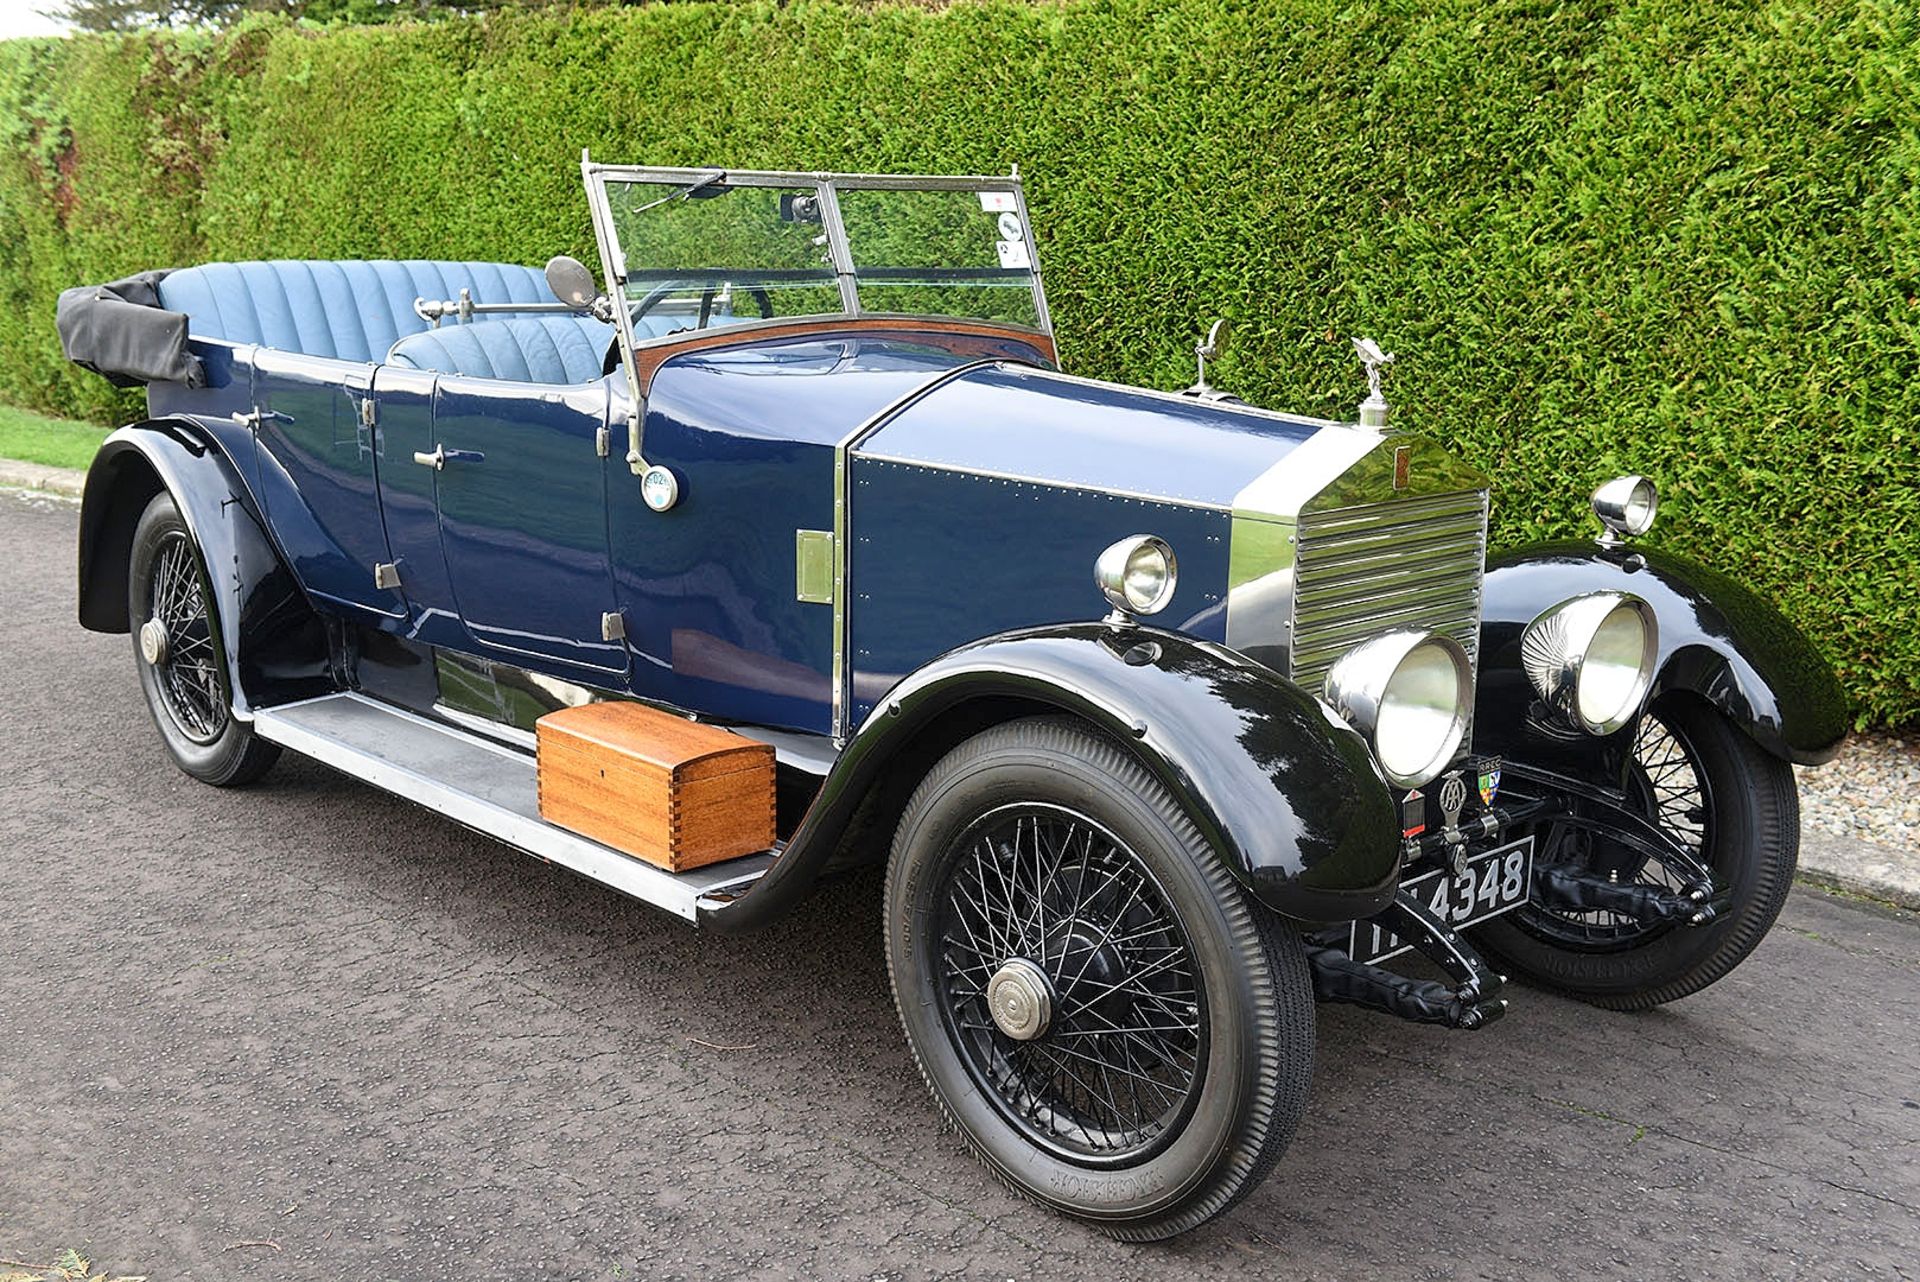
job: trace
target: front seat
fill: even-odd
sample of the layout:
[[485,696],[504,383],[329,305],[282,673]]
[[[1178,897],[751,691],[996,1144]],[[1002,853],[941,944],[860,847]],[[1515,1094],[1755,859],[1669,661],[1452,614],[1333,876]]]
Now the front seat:
[[388,365],[506,381],[552,384],[579,384],[601,379],[614,333],[612,326],[585,316],[543,315],[444,326],[401,338],[387,352]]

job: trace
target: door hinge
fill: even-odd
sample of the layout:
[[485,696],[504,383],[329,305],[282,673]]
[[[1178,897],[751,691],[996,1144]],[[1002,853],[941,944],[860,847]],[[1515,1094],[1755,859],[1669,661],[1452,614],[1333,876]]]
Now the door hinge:
[[596,454],[603,459],[610,455],[611,436],[610,429],[603,425],[596,429],[595,440]]
[[623,613],[611,612],[602,614],[601,631],[603,640],[611,642],[624,640],[627,634]]
[[358,416],[361,426],[371,429],[376,426],[377,416],[376,402],[371,394],[359,401],[358,410]]
[[373,568],[374,583],[377,589],[389,590],[401,588],[401,581],[397,563],[376,563]]

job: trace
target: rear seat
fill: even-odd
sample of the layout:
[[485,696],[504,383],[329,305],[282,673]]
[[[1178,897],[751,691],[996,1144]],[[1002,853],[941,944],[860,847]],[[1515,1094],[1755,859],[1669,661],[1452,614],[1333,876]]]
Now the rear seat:
[[429,329],[413,310],[415,299],[455,300],[463,287],[479,302],[545,303],[553,301],[540,268],[509,264],[420,260],[278,260],[212,263],[167,273],[158,286],[160,307],[189,315],[189,335],[362,363],[382,362],[396,341]]
[[[359,363],[374,363],[503,380],[559,384],[591,382],[601,377],[612,341],[612,327],[588,317],[548,314],[483,319],[432,328],[413,311],[416,299],[454,300],[466,289],[480,303],[551,303],[542,268],[498,263],[421,260],[270,260],[211,263],[166,273],[156,288],[161,308],[188,315],[188,335]],[[689,316],[658,312],[635,320],[636,337],[642,341],[685,330],[695,323]],[[707,318],[709,328],[740,321],[722,301]]]

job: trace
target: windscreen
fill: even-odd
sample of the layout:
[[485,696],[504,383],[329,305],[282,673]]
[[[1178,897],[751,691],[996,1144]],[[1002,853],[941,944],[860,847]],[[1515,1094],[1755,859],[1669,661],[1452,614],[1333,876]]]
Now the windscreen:
[[1027,234],[1012,192],[959,190],[908,190],[841,188],[837,194],[853,262],[861,311],[974,318],[1039,326]]
[[637,339],[742,319],[841,312],[841,294],[828,243],[821,227],[794,216],[793,209],[818,201],[813,187],[730,186],[723,183],[665,184],[608,181],[606,185],[610,213],[624,260],[625,288]]
[[988,320],[1043,328],[1029,239],[1014,192],[949,185],[936,187],[862,186],[858,179],[773,185],[766,180],[733,183],[717,175],[680,182],[605,180],[607,209],[625,276],[624,292],[636,342],[753,319],[841,314],[849,310],[839,265],[843,265],[860,314],[889,313]]

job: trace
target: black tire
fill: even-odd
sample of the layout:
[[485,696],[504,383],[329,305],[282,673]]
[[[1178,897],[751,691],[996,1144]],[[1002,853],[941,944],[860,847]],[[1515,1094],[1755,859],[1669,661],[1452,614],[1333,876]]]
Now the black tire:
[[1717,883],[1732,888],[1729,909],[1708,924],[1617,928],[1617,937],[1583,941],[1569,937],[1567,920],[1536,904],[1519,909],[1475,931],[1475,942],[1513,973],[1602,1007],[1620,1010],[1646,1009],[1696,993],[1725,976],[1751,953],[1776,920],[1791,886],[1797,863],[1800,824],[1796,783],[1790,766],[1769,754],[1712,707],[1684,694],[1658,700],[1637,734],[1635,755],[1644,756],[1649,739],[1678,746],[1690,805],[1679,806],[1646,788],[1648,816],[1687,842],[1712,869]]
[[[1259,1183],[1286,1149],[1304,1109],[1312,1073],[1316,1019],[1311,978],[1299,935],[1248,899],[1173,797],[1127,752],[1073,720],[1045,718],[1003,724],[962,743],[933,768],[910,799],[893,841],[885,893],[885,934],[891,986],[911,1050],[937,1102],[977,1155],[1016,1192],[1127,1240],[1154,1240],[1178,1234],[1224,1211]],[[1014,958],[1044,972],[1055,1019],[1035,1038],[1011,1038],[976,987]],[[997,904],[985,888],[1005,871],[1009,912],[975,911],[973,895]],[[1020,845],[1031,821],[1031,849],[1024,863]],[[991,951],[1008,957],[975,965]]]
[[[169,754],[183,772],[214,786],[240,785],[258,779],[278,760],[279,746],[258,738],[249,724],[234,717],[229,673],[204,555],[169,494],[163,491],[152,499],[137,523],[129,556],[129,618],[137,672],[147,706]],[[143,650],[143,627],[156,618],[167,639],[155,662]]]

